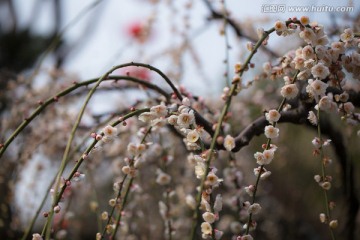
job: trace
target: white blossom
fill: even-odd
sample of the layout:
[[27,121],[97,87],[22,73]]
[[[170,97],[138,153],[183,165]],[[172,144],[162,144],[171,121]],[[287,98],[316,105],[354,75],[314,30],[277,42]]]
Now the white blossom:
[[171,176],[168,174],[163,172],[163,171],[159,169],[157,170],[157,174],[156,183],[158,183],[160,185],[165,185],[169,184],[171,180]]
[[195,169],[195,173],[197,178],[200,179],[201,179],[203,175],[204,175],[206,170],[206,166],[204,162],[201,162],[199,160],[196,164]]
[[309,44],[315,41],[316,40],[316,36],[312,29],[310,28],[306,28],[302,31],[301,31],[299,35],[305,42]]
[[352,40],[353,40],[354,36],[354,34],[352,30],[353,29],[348,28],[343,31],[345,32],[340,35],[340,39],[344,42],[348,42]]
[[267,149],[269,150],[264,150],[263,153],[264,159],[263,164],[260,165],[265,165],[270,164],[274,157],[275,150],[273,149]]
[[305,46],[302,50],[302,56],[307,60],[315,58],[313,57],[315,56],[313,47],[309,45]]
[[188,107],[190,107],[191,103],[189,99],[190,98],[184,97],[182,101],[182,104]]
[[221,194],[217,194],[214,205],[214,209],[215,213],[219,213],[222,209],[223,204],[223,200]]
[[332,100],[329,96],[325,96],[321,98],[317,106],[320,110],[327,111],[332,111],[336,109],[337,108],[336,103],[332,101]]
[[257,214],[261,211],[261,207],[260,204],[256,203],[255,203],[251,205],[250,205],[248,209],[248,213],[251,214]]
[[166,116],[168,111],[167,112],[167,107],[165,105],[161,104],[161,105],[154,106],[150,108],[150,112],[154,113],[156,116],[157,117],[164,117]]
[[273,109],[273,110],[268,111],[270,112],[265,113],[266,120],[270,123],[273,124],[273,123],[278,121],[280,119],[281,115],[277,110]]
[[219,181],[219,179],[214,172],[209,172],[209,173],[206,178],[207,183],[211,185],[217,185]]
[[167,216],[168,209],[167,205],[163,202],[161,201],[159,201],[159,211],[161,216],[165,221],[168,217]]
[[36,233],[32,235],[32,240],[43,240],[43,239],[40,234]]
[[228,135],[227,135],[224,140],[224,146],[227,151],[231,151],[235,146],[235,140],[232,136]]
[[318,120],[317,117],[313,111],[309,111],[308,116],[308,118],[307,118],[311,124],[316,126],[318,124]]
[[326,221],[326,215],[324,213],[320,213],[319,216],[320,221],[321,223],[325,223]]
[[213,213],[209,212],[204,212],[202,216],[205,222],[207,222],[211,224],[215,222],[216,218],[216,217]]
[[193,113],[191,112],[189,113],[182,113],[178,116],[177,123],[180,127],[188,128],[190,125],[194,123],[195,118]]
[[312,95],[316,97],[320,96],[321,97],[325,95],[328,84],[321,81],[322,80],[317,80],[309,79],[308,81],[309,85],[309,88],[307,88],[307,92],[308,90]]
[[330,227],[330,228],[334,229],[338,227],[338,220],[334,220],[330,221],[329,225]]
[[292,99],[296,97],[299,91],[296,85],[297,84],[289,84],[287,85],[286,85],[282,87],[280,92],[283,97],[287,99]]
[[311,72],[314,77],[314,78],[325,79],[330,73],[329,69],[322,63],[318,63],[318,64],[313,67],[312,66]]
[[194,129],[194,130],[189,131],[186,138],[188,142],[194,143],[198,141],[199,137],[199,133],[197,132],[198,131]]
[[115,135],[116,137],[117,132],[117,128],[110,126],[112,125],[107,125],[103,130],[103,132],[105,136],[105,137],[110,138],[114,137]]
[[253,237],[250,235],[248,234],[243,236],[239,239],[242,240],[253,240]]
[[262,165],[264,161],[264,157],[263,153],[259,152],[256,152],[254,155],[255,160],[256,158],[257,164]]
[[203,222],[201,225],[201,230],[203,234],[207,235],[211,235],[212,233],[212,228],[211,224],[207,222]]
[[286,30],[287,28],[286,24],[284,24],[286,23],[281,21],[277,21],[276,20],[275,25],[274,27],[277,32],[282,32]]
[[188,194],[185,198],[185,201],[188,206],[193,210],[196,208],[196,202],[193,196],[189,195]]
[[171,116],[167,118],[169,124],[172,125],[176,125],[177,123],[178,116],[174,115],[171,115]]
[[157,118],[157,115],[155,113],[151,112],[145,112],[141,114],[140,114],[138,118],[139,120],[143,122],[148,123]]
[[267,125],[269,126],[266,126],[264,132],[266,137],[271,139],[276,138],[279,136],[279,129],[271,125]]

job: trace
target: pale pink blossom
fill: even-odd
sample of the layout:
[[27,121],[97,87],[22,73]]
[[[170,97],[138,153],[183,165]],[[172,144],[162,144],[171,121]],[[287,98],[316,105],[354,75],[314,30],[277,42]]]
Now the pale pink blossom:
[[261,204],[255,203],[251,205],[250,205],[248,209],[248,213],[251,214],[258,214],[261,210],[262,209],[260,205]]
[[266,120],[270,123],[273,124],[273,123],[278,121],[280,119],[281,115],[277,110],[273,109],[269,111],[270,112],[265,113]]
[[308,116],[308,118],[307,118],[311,124],[317,126],[318,121],[317,117],[313,111],[309,111]]
[[203,222],[201,225],[201,232],[206,235],[211,235],[212,233],[212,228],[211,224],[207,222]]
[[353,40],[354,36],[353,30],[349,28],[348,28],[343,31],[345,32],[340,35],[340,39],[344,42],[348,42],[352,40]]
[[290,84],[286,85],[282,87],[280,92],[283,97],[287,99],[291,99],[295,98],[298,94],[299,91],[296,85],[297,84]]
[[271,125],[267,125],[269,126],[266,126],[264,132],[266,137],[271,139],[276,138],[279,136],[279,129]]
[[211,224],[215,222],[216,218],[216,217],[213,213],[209,212],[204,212],[202,216],[205,222],[207,222]]
[[282,32],[286,30],[287,28],[287,27],[285,23],[285,22],[280,21],[276,21],[274,27],[276,31],[281,33]]
[[224,140],[224,144],[223,144],[226,150],[229,151],[230,151],[235,148],[235,140],[232,136],[228,135],[227,135]]
[[329,69],[322,63],[318,63],[318,64],[313,67],[312,66],[311,72],[314,77],[314,78],[325,79],[330,73]]

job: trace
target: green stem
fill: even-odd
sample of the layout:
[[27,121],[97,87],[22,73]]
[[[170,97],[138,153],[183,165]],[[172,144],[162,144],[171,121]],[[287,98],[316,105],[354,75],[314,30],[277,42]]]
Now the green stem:
[[[109,225],[113,215],[115,211],[116,205],[116,203],[112,208],[106,224],[101,235],[102,240],[103,239],[105,235],[108,224]],[[125,174],[121,182],[120,181],[120,185],[119,190],[117,196],[115,200],[116,200],[117,203],[118,199],[120,199],[122,191],[123,186],[125,181],[128,176],[128,174]]]
[[[256,195],[258,188],[260,180],[261,175],[262,171],[263,173],[264,165],[261,165],[260,168],[259,173],[257,177],[252,198],[252,200],[251,204],[254,204],[256,199]],[[252,219],[253,214],[251,213],[250,213],[248,218],[246,231],[245,234],[249,234],[250,226]],[[283,98],[277,110],[279,113],[282,110],[286,102],[286,98]],[[291,83],[295,83],[297,79],[297,77],[300,71],[298,69],[295,74]],[[271,139],[268,139],[266,144],[266,148],[264,149],[268,150],[270,147],[271,143]],[[277,123],[277,122],[272,123],[273,127],[276,127]]]
[[[87,148],[79,159],[78,159],[76,164],[69,175],[66,179],[65,182],[71,180],[84,160],[83,156],[87,156],[95,146],[98,142],[95,138],[91,145]],[[147,108],[143,108],[145,109],[141,109],[133,111],[122,117],[120,121],[120,118],[110,125],[114,127],[116,126],[127,119],[133,116],[140,114],[144,112],[147,112],[151,109]],[[66,184],[64,184],[60,190],[60,192],[54,196],[55,201],[54,201],[53,205],[56,206],[59,202],[66,188]],[[45,230],[49,224],[50,220],[47,220],[44,227],[41,235],[43,236],[45,232]],[[105,133],[101,133],[102,137]],[[53,209],[51,209],[52,214],[53,213]]]
[[[63,156],[60,167],[60,170],[57,177],[56,184],[54,190],[54,194],[55,198],[53,200],[52,209],[51,207],[50,213],[47,219],[47,221],[51,222],[54,214],[54,208],[57,204],[56,201],[56,197],[61,180],[61,177],[65,168],[66,164],[70,151],[71,146],[77,129],[80,123],[86,108],[91,98],[102,81],[108,77],[110,73],[111,73],[115,70],[121,67],[121,64],[120,66],[116,66],[112,68],[101,77],[95,84],[89,92],[81,108],[74,125],[71,131]],[[46,230],[46,240],[50,239],[51,230],[50,232],[51,224],[48,224],[48,228]]]
[[[91,183],[92,193],[93,197],[96,203],[99,203],[99,199],[98,194],[96,189],[96,185],[92,174],[92,170],[88,168],[87,170],[87,174],[89,177],[90,185]],[[99,210],[99,208],[98,206],[95,210],[95,211],[97,222],[98,231],[101,231],[102,227],[101,214]]]
[[[318,106],[317,113],[318,122],[317,129],[318,136],[321,146],[319,147],[320,153],[320,161],[321,165],[322,179],[325,179],[326,175],[325,165],[323,159],[324,161],[324,152],[322,144],[323,144],[322,136],[321,132],[320,115],[320,109]],[[331,216],[328,198],[327,190],[323,189],[324,197],[324,205],[328,221],[330,221],[331,220]],[[328,223],[328,225],[331,237],[332,240],[335,240],[335,237],[332,229]]]
[[119,213],[116,220],[116,225],[114,231],[113,231],[111,236],[110,239],[114,239],[115,236],[117,232],[120,225],[122,214],[121,212],[124,210],[128,197],[132,183],[133,183],[134,177],[131,177],[125,191],[125,193],[121,206],[119,210]]
[[[216,144],[216,140],[220,133],[221,127],[224,119],[226,115],[231,104],[232,98],[235,95],[237,87],[237,83],[233,83],[229,92],[228,97],[223,108],[216,127],[214,134],[213,134],[206,162],[206,169],[201,181],[200,191],[199,192],[196,199],[196,209],[193,211],[198,211],[201,203],[201,195],[203,191],[204,187],[205,179],[209,172],[209,168],[213,154]],[[248,67],[254,55],[258,49],[271,33],[276,29],[272,28],[269,30],[264,32],[262,36],[255,45],[249,56],[247,58],[243,66],[240,71],[239,75],[241,78],[244,72]],[[197,224],[197,216],[196,219],[194,217],[193,221],[196,221],[192,228],[190,235],[190,239],[193,240],[195,239]],[[286,22],[290,24],[290,21]]]
[[[33,217],[28,227],[24,233],[21,239],[22,240],[26,240],[32,230],[38,216],[45,203],[52,186],[53,186],[54,183],[58,174],[58,172],[53,178],[50,183],[44,195],[42,200]],[[86,141],[88,137],[87,137],[83,139],[79,145],[75,148],[74,149],[70,155],[72,155],[71,156],[75,154],[85,142]],[[107,119],[104,122],[110,121]]]
[[[120,213],[124,210],[127,200],[134,178],[132,175],[127,186],[125,190],[125,194],[120,208],[119,211],[119,213],[116,220],[116,225],[114,231],[112,232],[111,239],[114,239],[119,227],[121,220],[122,214]],[[141,144],[144,143],[146,138],[150,133],[152,129],[152,127],[149,127],[143,137],[141,141]],[[131,161],[129,166],[133,166],[134,162],[135,161]],[[119,195],[121,192],[122,191],[119,191]]]

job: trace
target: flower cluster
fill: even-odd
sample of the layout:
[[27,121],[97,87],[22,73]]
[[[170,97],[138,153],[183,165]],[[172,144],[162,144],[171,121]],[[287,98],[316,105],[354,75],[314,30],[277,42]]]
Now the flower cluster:
[[[270,143],[272,139],[279,137],[279,129],[275,126],[281,117],[281,114],[277,110],[273,109],[265,113],[266,120],[272,125],[267,125],[264,130],[264,134],[268,139],[267,144],[264,144],[263,147],[264,148],[263,152],[256,152],[254,155],[256,162],[259,166],[254,169],[254,174],[258,180],[262,180],[266,179],[271,175],[270,171],[266,170],[264,166],[270,164],[274,158],[277,147],[276,145]],[[246,231],[245,235],[237,237],[240,239],[252,239],[252,236],[248,234],[250,230],[254,230],[257,225],[256,221],[252,221],[252,215],[257,214],[261,211],[261,207],[259,203],[256,203],[247,201],[243,203],[243,207],[249,215],[249,221],[243,227]],[[245,192],[251,197],[253,197],[257,190],[259,181],[257,180],[255,185],[249,185],[244,188]]]
[[[211,204],[210,194],[211,188],[210,191],[205,191],[209,194],[202,196],[201,205],[201,209],[205,212],[201,215],[204,221],[201,225],[202,238],[205,239],[209,239],[207,238],[212,237],[215,239],[221,239],[223,232],[214,228],[213,226],[215,222],[219,219],[219,213],[222,209],[223,203],[222,197],[219,193],[216,197],[212,207]],[[213,175],[209,178],[216,178],[216,182],[218,180],[216,176]]]
[[[331,183],[333,178],[329,175],[326,175],[326,166],[327,166],[332,163],[332,161],[329,157],[324,154],[324,147],[330,146],[331,139],[323,140],[321,138],[315,137],[312,141],[312,143],[315,148],[314,152],[313,152],[315,156],[320,156],[321,164],[322,168],[321,173],[322,171],[322,175],[315,175],[314,178],[315,182],[319,184],[319,185],[324,191],[324,195],[326,200],[328,198],[327,195],[326,191],[330,190],[332,185]],[[327,214],[321,213],[320,216],[320,221],[323,223],[329,224],[329,228],[333,229],[337,227],[337,220],[332,220],[330,211],[334,209],[335,205],[336,204],[332,201],[326,203],[327,205],[325,206]]]
[[[192,240],[200,233],[203,239],[219,239],[230,236],[226,230],[231,231],[233,240],[251,240],[258,223],[256,218],[267,206],[265,197],[259,200],[258,189],[273,174],[268,169],[272,167],[281,150],[274,143],[281,136],[285,138],[285,127],[280,129],[276,124],[289,122],[303,125],[307,120],[319,133],[311,142],[314,147],[313,155],[319,157],[322,169],[314,178],[327,199],[331,189],[335,186],[332,176],[324,171],[333,161],[324,151],[331,141],[322,137],[323,124],[328,116],[337,114],[348,123],[355,125],[360,122],[356,89],[360,89],[360,57],[358,36],[350,29],[346,29],[336,38],[327,35],[322,25],[310,22],[308,16],[276,22],[273,28],[268,31],[260,28],[257,32],[260,42],[247,44],[247,49],[252,52],[245,61],[234,65],[234,76],[223,90],[221,100],[210,102],[192,94],[183,87],[172,83],[169,76],[163,77],[172,89],[170,93],[149,81],[144,81],[146,88],[156,89],[162,96],[154,98],[149,93],[146,100],[138,99],[135,104],[125,106],[123,110],[129,118],[135,116],[139,119],[119,118],[112,123],[103,116],[96,116],[90,126],[103,131],[91,134],[92,144],[82,153],[77,152],[82,146],[74,148],[74,155],[80,156],[69,178],[61,178],[56,190],[51,190],[54,202],[59,194],[59,201],[43,216],[48,218],[53,212],[56,219],[68,209],[60,203],[72,192],[70,184],[85,179],[85,175],[77,168],[87,166],[87,177],[110,167],[114,176],[103,176],[114,185],[115,195],[107,199],[110,210],[99,211],[99,200],[91,200],[90,208],[103,222],[103,229],[99,229],[95,239],[110,238],[115,240],[117,230],[129,239],[141,232],[138,226],[146,225],[146,232],[158,231],[157,238],[171,239],[188,237],[189,228]],[[242,74],[254,67],[252,56],[257,53],[260,45],[266,45],[272,32],[284,37],[296,34],[303,43],[301,47],[290,51],[277,61],[268,62],[263,65],[264,72],[246,86],[250,86],[255,80],[272,79],[271,85],[261,85],[250,99],[248,93],[238,94],[246,82]],[[166,75],[150,65],[131,63],[124,67],[127,79],[140,78],[131,86],[137,86],[141,79],[148,78],[151,71]],[[260,134],[267,138],[259,150],[250,149],[252,162],[248,165],[242,162],[247,150],[236,153]],[[339,226],[338,220],[331,216],[331,211],[335,206],[335,202],[326,200],[326,209],[319,214],[320,222],[328,225],[331,230]],[[142,25],[133,25],[130,35],[141,42],[148,38],[150,28]],[[157,215],[147,217],[149,203],[158,207]],[[256,181],[247,184],[245,168]],[[265,109],[263,116],[253,120],[254,112]],[[193,212],[192,222],[188,213],[182,209],[186,204]],[[56,222],[54,227],[49,219],[45,225],[55,229],[62,224]],[[272,109],[280,99],[273,94],[283,97],[278,109]],[[260,231],[274,225],[261,223]],[[144,70],[147,74],[133,74],[132,70]],[[64,231],[59,230],[53,236],[60,239]],[[43,236],[33,233],[33,240],[40,240]],[[126,127],[126,131],[116,126],[121,123]],[[140,168],[146,164],[146,172]],[[63,93],[52,98],[57,100]],[[59,150],[63,151],[64,146],[58,146]],[[183,159],[187,155],[188,165]],[[0,150],[7,146],[0,144]],[[159,232],[158,223],[163,226]],[[69,129],[65,124],[61,129]],[[147,141],[151,132],[151,142]],[[84,124],[83,129],[91,128]],[[130,194],[132,191],[143,194]],[[225,217],[230,210],[234,212]],[[102,148],[106,151],[94,151]],[[56,122],[53,117],[50,122]]]

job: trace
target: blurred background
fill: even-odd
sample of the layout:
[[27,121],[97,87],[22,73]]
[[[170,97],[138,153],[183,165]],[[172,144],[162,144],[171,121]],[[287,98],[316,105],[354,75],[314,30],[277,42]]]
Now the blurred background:
[[[106,0],[97,1],[45,0],[0,0],[0,142],[4,142],[14,130],[35,108],[37,104],[73,83],[99,77],[113,66],[133,61],[148,63],[162,70],[166,75],[186,92],[201,99],[215,111],[221,107],[220,95],[227,82],[227,76],[232,77],[234,63],[245,60],[249,53],[246,47],[248,42],[257,42],[257,28],[270,29],[276,20],[286,20],[290,17],[309,16],[310,20],[323,24],[330,39],[336,39],[346,27],[360,31],[360,5],[355,1],[306,1],[256,0],[250,1],[228,0],[198,0],[134,0],[128,1]],[[15,140],[0,161],[0,229],[1,239],[19,239],[33,217],[59,165],[69,132],[86,92],[80,90],[69,96],[59,107],[52,106]],[[312,177],[320,170],[312,155],[311,140],[315,134],[314,128],[286,125],[280,127],[283,134],[277,144],[281,147],[279,157],[271,170],[273,174],[260,196],[264,198],[264,211],[261,215],[256,239],[327,239],[327,229],[318,222],[318,215],[322,208],[322,196]],[[55,235],[55,239],[94,239],[97,226],[96,213],[107,208],[107,201],[112,195],[112,182],[120,175],[115,166],[127,148],[118,142],[117,149],[99,152],[84,170],[88,180],[74,186],[73,201],[69,207],[69,216],[62,216],[58,221],[57,230],[67,230],[66,234]],[[338,206],[333,214],[343,216],[340,221],[339,239],[360,239],[358,208],[360,170],[357,129],[347,126],[337,118],[328,117],[337,131],[330,133],[340,141],[338,149],[330,148],[328,153],[335,161],[330,170],[335,179],[331,194]],[[104,123],[105,119],[123,112],[138,102],[154,96],[145,89],[121,84],[114,86],[106,83],[94,97],[82,123],[76,143],[80,144],[83,139]],[[237,113],[232,120],[234,131],[241,130],[266,109],[276,107],[280,100],[277,88],[281,82],[258,82],[243,93],[232,107]],[[127,239],[163,239],[161,219],[151,206],[158,206],[159,197],[153,197],[153,190],[161,196],[163,189],[152,190],[153,185],[140,185],[147,179],[145,174],[138,183],[142,188],[142,198],[134,196],[134,202],[145,202],[145,206],[127,218],[134,222],[122,230]],[[184,165],[187,152],[180,139],[173,137],[167,145],[183,146],[168,153],[176,159],[171,168],[178,180],[173,187],[177,194],[174,211],[179,220],[175,224],[180,232],[177,239],[185,238],[187,226],[182,216],[190,218],[191,212],[182,205],[182,197],[195,189],[185,187],[184,179],[193,169]],[[245,74],[244,82],[256,80],[261,72],[263,63],[274,60],[304,43],[295,35],[287,38],[271,36],[268,44],[254,58],[255,68]],[[243,187],[253,181],[252,169],[255,165],[249,159],[264,140],[260,137],[236,154],[236,163],[243,175]],[[230,199],[218,228],[227,230],[224,239],[228,239],[237,234],[233,223],[238,221],[236,210],[232,209],[230,198],[239,192],[234,186],[219,190]],[[128,68],[115,73],[121,75],[130,74],[170,90],[162,80],[149,71],[136,68]],[[154,155],[148,176],[155,181],[157,164]],[[34,226],[34,232],[40,231],[44,221],[41,215]],[[129,132],[122,135],[121,142],[128,142],[135,137]],[[220,171],[229,167],[226,163],[219,161]],[[98,197],[94,196],[93,188],[98,189]],[[325,7],[340,7],[338,11]],[[49,199],[43,209],[50,207]],[[135,204],[128,209],[137,209]],[[145,230],[139,229],[146,225]],[[154,221],[150,227],[149,221]]]

